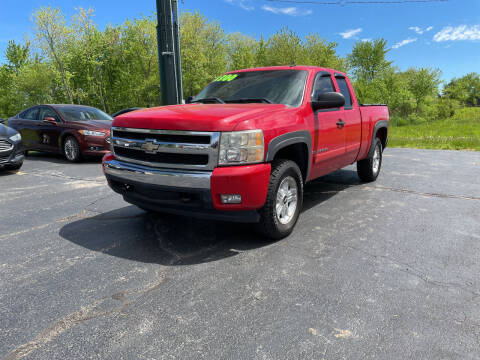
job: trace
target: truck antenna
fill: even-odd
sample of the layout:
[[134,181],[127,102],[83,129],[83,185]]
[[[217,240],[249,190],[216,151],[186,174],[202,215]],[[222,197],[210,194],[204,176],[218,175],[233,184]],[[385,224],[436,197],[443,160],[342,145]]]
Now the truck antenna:
[[292,61],[292,65],[291,63],[290,67],[295,67],[296,66],[295,61]]

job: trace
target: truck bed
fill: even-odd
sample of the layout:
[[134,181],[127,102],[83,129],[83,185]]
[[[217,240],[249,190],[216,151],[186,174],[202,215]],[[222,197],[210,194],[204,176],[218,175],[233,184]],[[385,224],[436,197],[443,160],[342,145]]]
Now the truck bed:
[[359,108],[362,120],[362,135],[361,148],[359,152],[357,160],[364,159],[368,154],[373,136],[374,129],[376,124],[380,122],[387,122],[387,126],[388,128],[389,115],[389,111],[387,105],[376,104],[372,105],[367,105],[363,104]]

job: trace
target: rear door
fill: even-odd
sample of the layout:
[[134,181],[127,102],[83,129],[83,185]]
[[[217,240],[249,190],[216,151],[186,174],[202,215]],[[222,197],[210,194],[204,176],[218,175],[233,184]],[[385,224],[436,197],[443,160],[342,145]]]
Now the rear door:
[[345,105],[343,109],[345,140],[345,159],[347,164],[353,163],[357,158],[360,149],[361,143],[362,127],[361,116],[358,104],[354,96],[353,90],[350,83],[343,74],[335,74],[335,76],[339,90],[345,96]]
[[[60,118],[56,112],[51,108],[47,106],[41,106],[39,113],[39,122],[37,128],[37,136],[41,144],[42,149],[46,151],[53,152],[59,151],[59,139],[61,134],[62,128],[62,122]],[[55,119],[55,122],[49,122],[44,119],[51,118]]]
[[37,131],[36,133],[37,128],[39,112],[39,108],[40,107],[36,106],[26,110],[19,115],[19,118],[15,120],[15,129],[20,132],[22,136],[22,140],[24,145],[27,150],[39,150],[39,141]]
[[[313,165],[312,169],[314,177],[318,177],[345,166],[346,162],[345,157],[345,127],[338,125],[343,121],[344,111],[339,108],[331,109],[319,110],[314,112],[314,124]],[[316,76],[313,84],[311,98],[313,102],[317,98],[319,94],[327,92],[335,92],[334,84],[330,73],[325,71],[320,71]]]

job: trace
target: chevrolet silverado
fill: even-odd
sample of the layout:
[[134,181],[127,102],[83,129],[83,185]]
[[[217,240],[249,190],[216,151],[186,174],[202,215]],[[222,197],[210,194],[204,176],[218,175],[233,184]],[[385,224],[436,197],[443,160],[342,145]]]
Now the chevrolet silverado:
[[308,66],[279,66],[232,71],[215,79],[195,97],[188,99],[186,104],[139,110],[116,117],[112,124],[111,139],[111,153],[104,156],[103,167],[110,187],[123,196],[125,200],[146,210],[230,221],[253,222],[269,238],[280,239],[291,234],[302,208],[304,185],[310,181],[356,162],[359,179],[368,182],[376,180],[381,168],[383,151],[387,145],[389,118],[388,108],[383,105],[359,105],[349,78],[344,73],[331,69]]

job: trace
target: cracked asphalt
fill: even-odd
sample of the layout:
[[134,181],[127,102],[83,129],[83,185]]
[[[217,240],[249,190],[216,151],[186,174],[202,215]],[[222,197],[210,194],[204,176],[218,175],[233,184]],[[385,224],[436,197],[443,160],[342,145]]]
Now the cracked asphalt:
[[304,210],[293,234],[280,242],[266,242],[253,233],[249,225],[202,221],[181,217],[148,214],[126,203],[107,187],[98,160],[72,165],[54,155],[32,154],[18,173],[0,172],[0,359],[21,359],[480,359],[480,153],[402,149],[386,149],[381,175],[375,183],[361,185],[352,166],[310,183],[306,188]]

